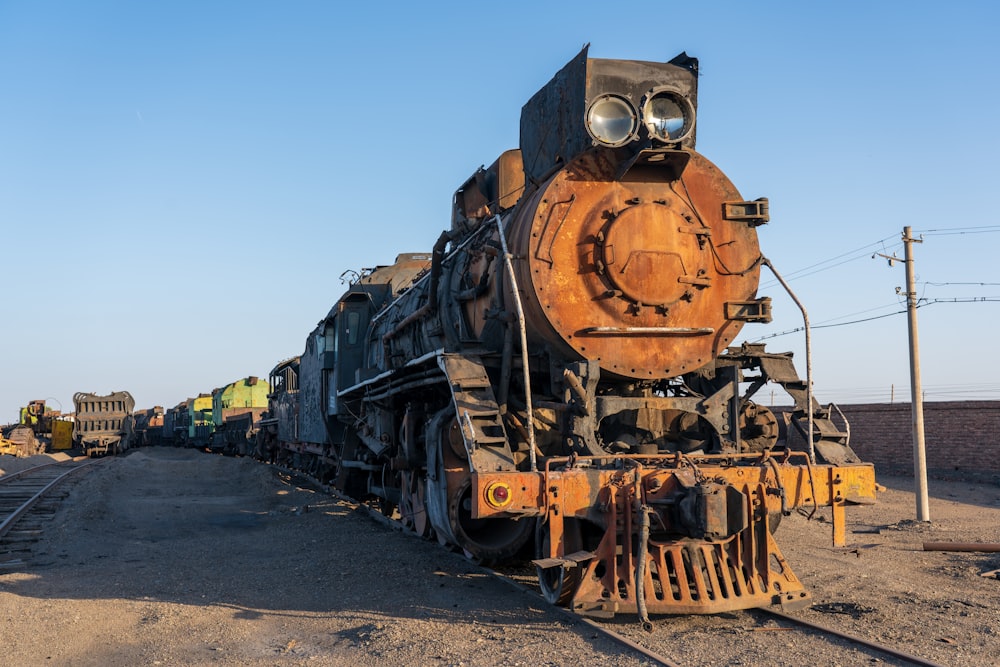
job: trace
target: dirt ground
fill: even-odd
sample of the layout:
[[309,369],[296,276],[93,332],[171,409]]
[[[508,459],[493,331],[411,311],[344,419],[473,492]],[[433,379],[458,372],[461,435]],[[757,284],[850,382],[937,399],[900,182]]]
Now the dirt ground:
[[[939,551],[924,551],[924,542],[1000,544],[1000,485],[930,479],[930,523],[917,522],[913,478],[876,476],[885,489],[874,506],[848,508],[848,547],[832,548],[830,510],[822,510],[811,520],[797,513],[784,519],[775,535],[788,562],[813,596],[813,606],[793,614],[946,666],[1000,666],[1000,579],[994,571],[1000,569],[1000,553]],[[680,617],[656,620],[657,635],[671,634],[671,655],[686,665],[843,665],[903,664],[907,662],[837,648],[825,640],[785,645],[784,633],[773,631],[784,625],[753,611],[711,617]],[[617,629],[637,641],[654,647],[656,641],[626,624]],[[712,655],[707,657],[705,645],[711,645]],[[763,662],[760,657],[778,655]]]
[[[456,554],[373,521],[366,512],[324,494],[290,485],[277,470],[255,462],[168,448],[149,448],[103,462],[80,480],[20,568],[0,568],[0,636],[6,665],[352,665],[649,665],[629,649],[596,634],[592,628],[499,581]],[[1000,665],[1000,579],[979,575],[1000,568],[1000,554],[922,551],[923,541],[1000,543],[1000,486],[931,480],[931,524],[916,524],[911,479],[879,478],[887,488],[877,506],[849,509],[849,549],[831,548],[828,522],[796,515],[786,518],[776,536],[788,560],[815,597],[813,609],[798,613],[948,665]],[[786,633],[765,631],[776,623],[749,612],[708,617],[657,618],[654,635],[642,634],[628,616],[614,621],[617,629],[686,665],[826,664],[869,665],[880,660],[823,642],[790,641]]]
[[17,472],[24,469],[52,462],[58,462],[70,460],[71,458],[68,454],[61,452],[52,454],[45,454],[27,457],[17,457],[9,455],[0,455],[0,476]]

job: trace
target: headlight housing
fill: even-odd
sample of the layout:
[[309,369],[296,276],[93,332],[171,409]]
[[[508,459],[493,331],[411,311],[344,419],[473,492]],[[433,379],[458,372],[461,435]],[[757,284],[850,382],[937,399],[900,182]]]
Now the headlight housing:
[[615,147],[623,145],[634,139],[638,125],[638,115],[631,102],[621,96],[607,94],[599,97],[592,103],[587,113],[587,130],[596,143],[611,147]]
[[652,139],[667,143],[676,143],[682,141],[690,135],[694,127],[695,121],[695,114],[691,103],[684,97],[672,91],[654,91],[647,95],[643,105],[643,121]]

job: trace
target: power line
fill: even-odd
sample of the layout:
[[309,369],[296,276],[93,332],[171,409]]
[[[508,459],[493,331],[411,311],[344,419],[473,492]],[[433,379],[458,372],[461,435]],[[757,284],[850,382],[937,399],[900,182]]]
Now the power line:
[[[938,303],[966,303],[989,302],[1000,302],[1000,296],[991,296],[987,297],[958,297],[925,299],[925,298],[918,299],[917,308]],[[890,313],[844,322],[812,325],[812,329],[821,329],[852,325],[872,321],[905,313],[905,309]],[[796,328],[760,337],[750,342],[758,342],[786,335],[803,331],[804,327],[796,327]],[[880,306],[863,312],[869,312],[890,306]],[[828,319],[823,322],[833,322],[840,317]],[[842,317],[848,317],[851,315],[843,315]]]
[[984,226],[960,228],[946,228],[940,229],[918,230],[921,236],[938,236],[955,235],[974,234],[995,233],[1000,232],[1000,226],[996,225]]
[[993,283],[983,282],[943,282],[939,283],[935,282],[924,282],[923,284],[931,286],[957,286],[955,285],[964,286],[998,286],[1000,283],[992,282]]
[[955,297],[926,299],[920,299],[925,302],[923,305],[934,303],[963,303],[986,302],[1000,302],[1000,296],[986,296],[982,297]]
[[[823,404],[831,400],[842,405],[852,403],[862,404],[867,403],[906,403],[910,401],[910,388],[902,383],[891,383],[880,387],[866,386],[837,387],[833,386],[824,386],[817,397]],[[925,385],[922,392],[924,398],[931,401],[960,400],[1000,400],[1000,384],[975,384],[965,385]]]
[[[840,266],[849,262],[869,256],[873,249],[882,251],[887,255],[904,245],[901,241],[888,247],[884,246],[886,242],[897,237],[892,235],[879,240],[785,274],[785,279],[792,280],[808,276]],[[918,230],[922,235],[935,236],[993,233],[1000,232],[1000,225],[980,226]],[[765,289],[778,284],[776,280],[761,283],[761,288]]]
[[[851,325],[881,319],[888,317],[905,313],[906,309],[894,312],[847,322],[821,325],[813,325],[810,329],[815,329],[830,328]],[[765,340],[803,331],[805,327],[798,327],[789,330],[760,337],[750,342],[759,342]]]
[[[786,279],[794,279],[804,277],[833,268],[870,255],[873,248],[889,251],[902,246],[900,242],[887,249],[884,244],[895,236],[890,236],[830,258],[785,274]],[[761,289],[777,285],[779,281],[773,280],[762,284]]]
[[879,310],[886,308],[895,307],[899,306],[899,302],[888,304],[860,311],[857,311],[817,322],[815,326],[821,326],[849,317]]
[[[842,406],[854,404],[859,405],[881,403],[904,404],[910,402],[910,389],[905,383],[890,383],[883,386],[852,386],[848,387],[826,386],[818,387],[817,398],[822,404],[833,402]],[[960,401],[1000,401],[1000,385],[992,384],[970,384],[968,385],[937,385],[925,386],[922,393],[925,400],[929,402]],[[794,402],[779,386],[772,390],[771,405],[789,405]]]

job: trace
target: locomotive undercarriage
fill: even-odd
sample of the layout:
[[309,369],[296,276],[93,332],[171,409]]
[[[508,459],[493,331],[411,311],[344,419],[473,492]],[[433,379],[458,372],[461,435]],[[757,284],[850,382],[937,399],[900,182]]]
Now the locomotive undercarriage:
[[499,370],[492,358],[440,353],[355,393],[357,446],[341,452],[339,487],[350,477],[356,493],[376,499],[387,514],[398,508],[402,523],[422,536],[462,549],[470,558],[490,562],[512,558],[533,538],[542,593],[551,601],[584,613],[710,613],[779,603],[787,607],[808,603],[809,596],[782,556],[771,532],[778,518],[801,506],[833,506],[833,543],[845,543],[844,505],[873,502],[874,477],[871,465],[860,464],[826,410],[814,402],[814,439],[821,464],[811,464],[807,454],[785,448],[774,414],[749,400],[753,393],[775,378],[799,404],[788,426],[791,431],[806,419],[800,380],[784,376],[791,367],[789,355],[767,355],[759,345],[729,350],[712,370],[667,383],[603,386],[596,363],[570,363],[557,372],[543,359],[532,359],[536,387],[551,386],[532,403],[536,469],[532,470],[525,406],[516,398],[521,387],[513,379],[507,404],[500,407],[493,392]]

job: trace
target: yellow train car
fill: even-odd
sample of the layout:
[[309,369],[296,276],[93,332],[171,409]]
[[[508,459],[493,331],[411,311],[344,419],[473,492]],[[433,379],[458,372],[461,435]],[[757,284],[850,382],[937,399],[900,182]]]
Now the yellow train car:
[[66,419],[54,419],[51,423],[51,450],[58,451],[68,450],[72,448],[72,440],[74,423]]

